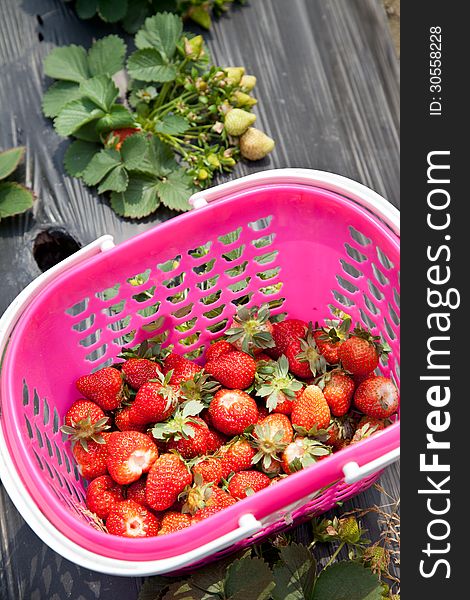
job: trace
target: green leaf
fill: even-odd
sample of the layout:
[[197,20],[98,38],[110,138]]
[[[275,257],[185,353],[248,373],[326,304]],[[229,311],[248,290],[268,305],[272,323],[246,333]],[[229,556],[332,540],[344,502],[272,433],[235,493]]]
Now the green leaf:
[[299,600],[310,599],[315,582],[316,574],[316,562],[308,548],[300,544],[293,543],[280,549],[280,561],[274,566],[273,573],[276,586],[272,593],[273,600]]
[[4,151],[0,153],[0,179],[4,179],[14,172],[23,158],[25,153],[25,146],[19,146],[21,147],[12,148]]
[[99,0],[98,5],[98,10],[99,14],[103,20],[110,23],[114,23],[125,17],[127,11],[128,5],[128,0]]
[[22,213],[32,207],[34,198],[33,193],[22,185],[15,182],[0,182],[0,219]]
[[149,15],[150,6],[148,0],[132,0],[129,4],[127,13],[122,22],[122,26],[127,33],[134,34],[143,25],[145,18]]
[[124,67],[124,62],[126,51],[126,45],[122,39],[116,35],[109,35],[94,42],[88,53],[88,64],[92,76],[101,75],[113,75]]
[[379,580],[371,571],[358,563],[347,561],[342,561],[334,564],[321,572],[316,583],[312,600],[381,600],[382,596],[381,587]]
[[187,581],[176,581],[170,585],[168,591],[162,598],[162,600],[214,600],[214,596],[213,596],[195,588]]
[[130,177],[128,186],[125,192],[119,193],[113,192],[111,196],[111,206],[116,213],[122,216],[132,218],[142,218],[154,212],[158,207],[160,203],[155,186],[155,179],[135,175]]
[[200,6],[196,6],[191,9],[190,16],[193,21],[202,27],[206,29],[210,29],[212,24],[211,16],[208,11],[204,8]]
[[102,116],[97,123],[97,130],[101,133],[116,129],[120,129],[128,127],[134,127],[135,123],[134,118],[127,108],[119,104],[114,104],[108,114]]
[[166,178],[157,184],[157,189],[161,202],[170,209],[178,211],[188,211],[191,207],[188,201],[189,197],[191,196],[192,190],[190,186],[190,179],[181,169],[172,173]]
[[123,165],[118,165],[104,178],[98,188],[98,193],[104,193],[105,191],[124,192],[128,186],[129,178],[127,171]]
[[66,137],[76,132],[82,126],[103,116],[103,111],[95,105],[92,101],[87,98],[81,98],[73,101],[66,104],[54,120],[54,127],[59,135]]
[[88,123],[87,123],[82,126],[77,130],[73,134],[77,139],[90,142],[101,142],[101,139],[96,127],[98,121],[93,121]]
[[123,162],[127,169],[132,170],[138,170],[143,158],[147,151],[148,145],[145,134],[137,133],[126,138],[123,143],[121,149],[121,154]]
[[81,177],[84,171],[94,156],[99,152],[100,146],[96,143],[78,140],[76,140],[68,147],[64,157],[64,166],[68,174],[75,177]]
[[147,142],[147,150],[140,163],[134,170],[153,176],[159,177],[163,177],[168,175],[178,167],[172,150],[168,145],[164,143],[155,136],[151,136]]
[[184,117],[177,115],[165,115],[163,119],[156,122],[155,128],[155,132],[164,134],[175,135],[181,134],[185,132],[190,128],[190,124]]
[[174,56],[177,43],[182,34],[182,21],[180,17],[171,13],[159,13],[145,20],[144,26],[137,34],[135,38],[135,43],[138,49],[154,48],[165,58],[169,60]]
[[150,577],[145,580],[139,592],[138,600],[156,600],[173,580],[165,577],[159,576]]
[[228,567],[225,585],[225,598],[232,600],[264,600],[270,597],[274,585],[273,576],[267,564],[261,558],[254,558],[246,557],[242,559],[236,560]]
[[71,81],[80,83],[89,77],[89,73],[87,57],[85,49],[81,46],[73,45],[58,47],[51,51],[44,61],[44,71],[47,76],[60,80]]
[[66,81],[57,81],[49,87],[43,96],[42,105],[43,112],[46,117],[53,117],[57,116],[64,106],[71,101],[81,97],[79,86],[76,82]]
[[120,156],[119,152],[113,149],[104,149],[95,154],[83,172],[83,180],[89,185],[96,185],[115,167],[120,164]]
[[85,81],[80,84],[80,90],[83,96],[87,97],[105,112],[109,112],[119,93],[118,89],[111,78],[106,75],[98,75]]
[[76,0],[75,9],[79,18],[84,20],[92,18],[96,14],[98,5],[98,0]]
[[167,63],[160,53],[155,48],[146,48],[135,52],[129,57],[127,65],[128,70],[131,77],[138,80],[150,82],[166,82],[173,81],[176,77],[177,71],[175,66]]

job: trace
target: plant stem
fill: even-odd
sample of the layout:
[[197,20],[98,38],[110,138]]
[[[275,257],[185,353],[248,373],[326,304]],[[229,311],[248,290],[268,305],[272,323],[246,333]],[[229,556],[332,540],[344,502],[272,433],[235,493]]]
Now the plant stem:
[[333,554],[328,562],[325,566],[324,569],[325,569],[331,565],[334,561],[338,555],[345,545],[346,542],[342,541],[338,548],[336,550]]

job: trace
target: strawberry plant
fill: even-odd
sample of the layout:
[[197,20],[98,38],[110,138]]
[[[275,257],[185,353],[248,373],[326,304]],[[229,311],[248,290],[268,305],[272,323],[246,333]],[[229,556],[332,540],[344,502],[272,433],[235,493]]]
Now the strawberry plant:
[[7,217],[23,213],[33,206],[34,196],[33,192],[21,184],[11,180],[10,176],[14,173],[25,154],[25,147],[17,147],[0,152],[0,220]]
[[[88,51],[75,45],[56,48],[45,58],[44,73],[56,80],[43,95],[43,113],[54,120],[54,128],[60,136],[75,138],[65,154],[64,164],[68,174],[82,179],[87,185],[96,186],[99,194],[110,193],[111,208],[122,217],[142,218],[156,211],[162,205],[177,212],[190,209],[188,199],[194,191],[208,186],[217,174],[232,171],[240,157],[259,160],[274,148],[274,142],[252,126],[256,118],[251,110],[256,101],[250,94],[256,82],[254,77],[245,74],[243,67],[220,67],[211,65],[202,36],[184,35],[181,18],[171,13],[159,13],[147,19],[135,36],[136,50],[126,58],[127,46],[119,36],[111,35],[96,41]],[[242,144],[245,135],[258,138],[253,144]]]

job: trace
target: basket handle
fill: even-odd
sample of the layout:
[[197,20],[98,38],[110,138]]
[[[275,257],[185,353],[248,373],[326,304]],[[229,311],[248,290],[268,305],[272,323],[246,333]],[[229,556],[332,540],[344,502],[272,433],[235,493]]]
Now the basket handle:
[[398,447],[383,455],[361,466],[356,461],[351,461],[345,464],[342,469],[345,477],[345,483],[352,484],[357,482],[395,462],[400,458],[400,448]]
[[233,180],[196,193],[188,200],[193,208],[197,209],[222,198],[230,194],[261,185],[276,184],[300,184],[324,188],[350,198],[371,212],[387,224],[398,237],[400,230],[400,222],[399,211],[384,198],[364,185],[345,177],[331,173],[317,170],[290,168],[263,171]]
[[0,372],[4,354],[10,335],[19,319],[34,298],[49,282],[53,280],[59,275],[91,257],[114,247],[114,241],[112,235],[104,235],[79,250],[73,254],[49,269],[36,278],[25,288],[20,293],[7,308],[0,320]]

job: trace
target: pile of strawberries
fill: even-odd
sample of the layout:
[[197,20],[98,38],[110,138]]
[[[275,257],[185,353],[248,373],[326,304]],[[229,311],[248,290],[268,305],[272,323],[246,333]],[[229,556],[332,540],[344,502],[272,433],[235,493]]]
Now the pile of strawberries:
[[171,351],[145,342],[136,348],[123,350],[119,363],[79,378],[75,385],[83,398],[73,403],[66,415],[62,431],[71,436],[74,456],[82,476],[90,481],[86,494],[87,508],[104,522],[109,534],[131,537],[145,537],[170,533],[192,525],[346,446],[383,429],[398,408],[398,392],[391,379],[375,374],[381,356],[389,351],[378,338],[359,326],[351,331],[351,319],[342,312],[319,328],[296,318],[274,323],[267,306],[239,309],[226,335],[206,348],[204,367]]

